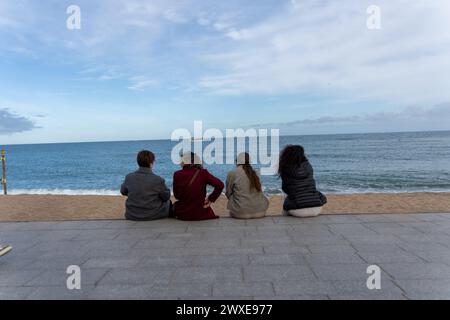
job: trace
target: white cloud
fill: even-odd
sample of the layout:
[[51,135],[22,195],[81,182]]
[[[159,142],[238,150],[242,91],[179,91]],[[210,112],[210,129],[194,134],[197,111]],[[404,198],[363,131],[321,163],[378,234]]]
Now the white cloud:
[[148,89],[153,88],[158,85],[158,81],[144,76],[138,76],[128,79],[130,80],[132,84],[127,88],[134,91],[144,91]]
[[199,18],[198,16],[197,23],[201,26],[207,26],[210,24],[210,20],[207,17],[201,16]]
[[[257,4],[250,1],[211,2],[199,0],[174,1],[160,0],[140,0],[78,1],[82,15],[82,30],[71,32],[67,30],[64,23],[65,11],[56,6],[30,0],[24,0],[17,4],[9,0],[0,2],[0,41],[9,44],[4,49],[45,59],[51,54],[52,59],[72,63],[81,67],[102,64],[105,68],[85,75],[84,79],[91,80],[130,79],[136,74],[151,74],[162,83],[182,88],[196,84],[197,90],[229,95],[307,93],[370,101],[385,101],[399,105],[421,103],[432,104],[449,100],[450,64],[450,2],[446,0],[391,1],[385,0],[376,1],[382,10],[382,30],[370,32],[366,27],[366,9],[373,1],[338,1],[313,0],[273,2],[264,0]],[[132,79],[129,90],[144,90],[155,85],[153,79]],[[61,21],[60,29],[56,24]]]
[[423,103],[436,103],[449,100],[450,65],[450,2],[443,0],[432,1],[390,1],[380,0],[377,4],[382,8],[382,29],[374,31],[366,29],[366,8],[372,3],[368,1],[322,1],[306,0],[289,4],[283,12],[241,29],[226,30],[226,35],[237,42],[218,53],[207,55],[210,66],[215,69],[200,79],[199,85],[220,94],[276,94],[310,92],[344,95],[361,99],[396,102],[400,104]]
[[119,79],[124,77],[125,75],[119,72],[113,67],[108,66],[100,64],[101,65],[96,65],[90,66],[80,71],[79,74],[82,76],[77,80],[90,80],[107,81]]

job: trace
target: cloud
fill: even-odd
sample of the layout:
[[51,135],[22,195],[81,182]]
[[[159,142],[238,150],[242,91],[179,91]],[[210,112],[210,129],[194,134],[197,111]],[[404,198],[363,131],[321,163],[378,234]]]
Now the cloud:
[[[165,30],[174,25],[185,23],[187,3],[176,1],[155,0],[151,1],[143,0],[119,0],[99,1],[81,0],[76,3],[81,9],[81,29],[70,31],[66,28],[65,20],[68,16],[63,3],[59,5],[52,2],[38,3],[32,0],[24,0],[19,3],[12,1],[0,1],[0,42],[11,44],[7,47],[20,48],[26,54],[28,49],[36,59],[47,59],[50,52],[54,63],[63,63],[70,62],[79,66],[85,65],[102,64],[107,68],[115,69],[120,77],[126,79],[128,75],[122,71],[131,69],[130,74],[135,73],[156,60],[153,51],[157,42],[163,38]],[[116,79],[116,75],[100,74],[86,80],[96,79],[103,80]]]
[[38,128],[33,121],[23,116],[18,115],[9,111],[9,109],[4,108],[0,110],[0,135],[18,133],[32,130]]
[[[236,20],[244,20],[253,12],[268,7],[261,4],[255,5],[244,4],[239,0],[232,0],[225,2],[212,2],[201,0],[151,0],[118,0],[100,1],[80,0],[76,3],[81,9],[81,30],[68,31],[64,20],[68,17],[64,5],[47,2],[39,3],[32,0],[24,0],[17,3],[11,0],[0,1],[0,28],[0,42],[9,43],[8,48],[0,49],[1,54],[3,50],[15,50],[15,53],[31,56],[37,61],[52,58],[52,63],[69,63],[80,69],[85,69],[92,65],[103,64],[106,68],[114,70],[114,74],[105,74],[100,71],[82,79],[87,81],[100,80],[125,80],[134,75],[144,73],[158,74],[158,79],[183,87],[187,83],[193,84],[198,82],[198,75],[204,63],[201,57],[206,53],[213,53],[212,49],[222,45],[224,40],[231,39],[222,32],[230,32],[232,37]],[[187,76],[174,78],[173,68],[180,73],[186,72]],[[239,14],[241,9],[247,13]],[[271,6],[278,5],[272,2]]]
[[[102,64],[99,69],[84,73],[83,81],[120,80],[124,82],[140,74],[150,74],[161,83],[171,87],[188,88],[200,93],[214,93],[218,95],[269,95],[310,94],[372,102],[387,102],[399,105],[425,104],[430,105],[449,100],[450,66],[450,2],[446,0],[389,1],[378,0],[382,15],[381,30],[368,30],[366,26],[366,8],[374,2],[370,0],[346,0],[340,1],[324,0],[280,1],[262,0],[256,5],[254,1],[234,0],[227,1],[179,0],[142,0],[78,1],[82,16],[81,30],[69,31],[65,28],[65,6],[26,0],[18,2],[0,1],[0,42],[10,44],[4,50],[14,50],[14,54],[32,55],[37,60],[51,56],[53,63],[69,63],[81,70]],[[151,79],[131,79],[130,90],[145,90],[154,85]]]
[[129,79],[130,80],[132,84],[128,87],[129,90],[138,91],[144,91],[148,89],[153,88],[158,85],[158,81],[152,79],[145,76],[137,76]]
[[366,10],[373,1],[327,1],[305,0],[288,2],[282,10],[249,26],[235,26],[222,32],[234,43],[204,57],[213,71],[204,74],[198,82],[199,86],[219,94],[243,95],[248,94],[271,94],[314,93],[349,97],[370,101],[387,101],[405,105],[419,103],[434,104],[450,99],[448,87],[450,80],[450,2],[443,0],[431,1],[377,1],[382,13],[381,30],[368,30],[365,23],[368,17]]
[[[442,122],[447,122],[450,117],[450,103],[444,103],[429,107],[408,107],[396,112],[381,112],[358,115],[346,116],[335,116],[337,115],[302,119],[286,122],[270,123],[254,125],[256,127],[278,127],[317,126],[359,124],[370,124],[403,123],[420,122],[424,123],[429,122],[435,123]],[[450,124],[447,124],[447,129],[450,129]]]
[[121,73],[116,71],[115,68],[102,64],[98,65],[90,66],[80,71],[79,74],[82,76],[77,78],[79,80],[90,80],[107,81],[114,80],[122,78],[125,75]]

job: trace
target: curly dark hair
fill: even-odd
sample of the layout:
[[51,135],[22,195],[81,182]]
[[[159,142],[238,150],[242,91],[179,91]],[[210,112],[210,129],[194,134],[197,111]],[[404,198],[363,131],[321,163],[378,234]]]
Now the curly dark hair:
[[278,172],[280,176],[285,172],[290,171],[297,168],[304,162],[308,161],[305,155],[304,147],[300,145],[288,145],[280,152]]

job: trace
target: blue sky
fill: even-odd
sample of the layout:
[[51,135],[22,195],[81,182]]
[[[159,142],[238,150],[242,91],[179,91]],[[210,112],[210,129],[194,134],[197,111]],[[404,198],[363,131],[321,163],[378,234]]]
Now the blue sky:
[[[279,128],[282,134],[307,134],[450,129],[450,2],[445,0],[392,1],[258,0],[207,1],[203,0],[108,0],[72,1],[50,0],[1,0],[0,5],[0,144],[87,141],[156,139],[170,138],[171,131],[178,128],[192,129],[194,120],[203,120],[206,128],[233,128],[253,126]],[[68,30],[66,8],[73,3],[81,8],[81,30]],[[381,30],[369,30],[366,26],[368,5],[377,4],[381,10]]]

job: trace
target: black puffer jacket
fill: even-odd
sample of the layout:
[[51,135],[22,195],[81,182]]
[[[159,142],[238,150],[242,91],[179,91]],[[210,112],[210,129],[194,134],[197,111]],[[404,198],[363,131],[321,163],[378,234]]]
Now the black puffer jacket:
[[291,210],[323,206],[327,201],[326,197],[316,189],[316,185],[313,174],[313,169],[311,165],[308,161],[304,161],[298,168],[287,170],[281,174],[282,182],[282,189],[287,195],[283,206],[284,210]]

